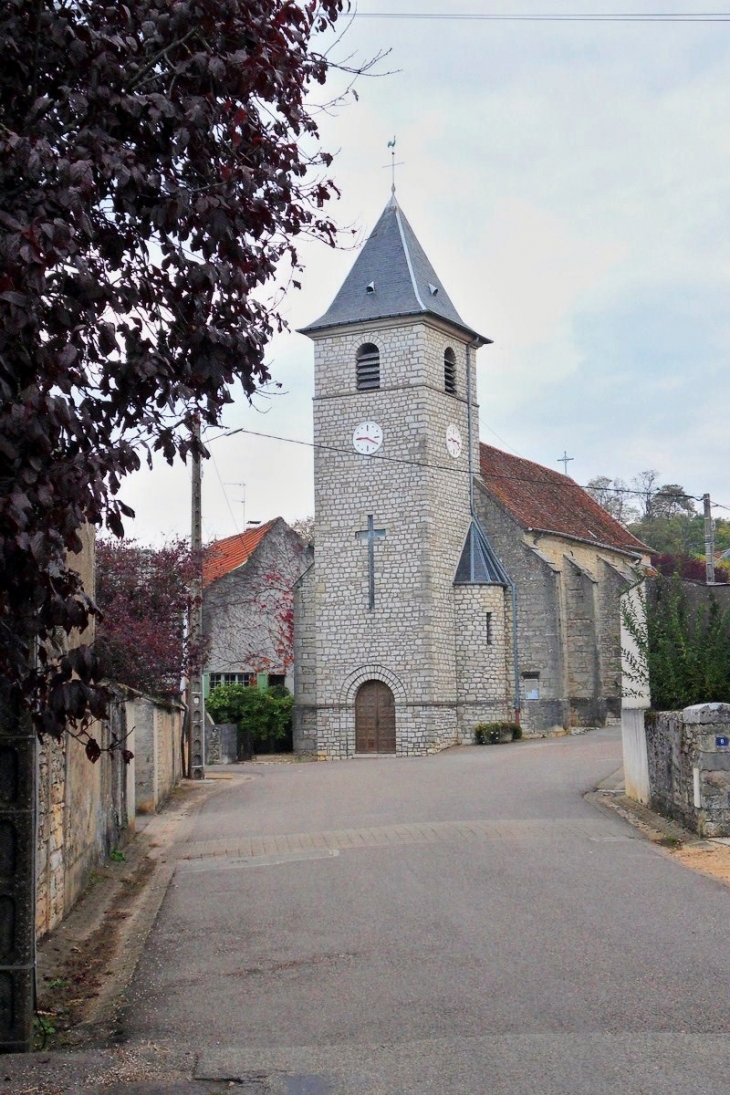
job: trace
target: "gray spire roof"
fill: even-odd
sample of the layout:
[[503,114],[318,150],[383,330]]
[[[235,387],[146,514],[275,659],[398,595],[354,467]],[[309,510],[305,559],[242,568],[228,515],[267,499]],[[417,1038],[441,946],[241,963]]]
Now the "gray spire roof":
[[492,341],[478,334],[461,319],[393,195],[359,254],[350,272],[327,312],[313,323],[302,329],[302,333],[310,334],[332,327],[393,317],[429,314],[447,321],[483,344]]

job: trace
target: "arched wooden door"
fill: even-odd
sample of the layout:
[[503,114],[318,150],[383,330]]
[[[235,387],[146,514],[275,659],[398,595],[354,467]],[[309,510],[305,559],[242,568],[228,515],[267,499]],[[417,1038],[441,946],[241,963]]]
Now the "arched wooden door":
[[395,706],[393,693],[386,683],[378,680],[366,681],[359,689],[355,701],[356,725],[356,753],[396,753],[395,723]]

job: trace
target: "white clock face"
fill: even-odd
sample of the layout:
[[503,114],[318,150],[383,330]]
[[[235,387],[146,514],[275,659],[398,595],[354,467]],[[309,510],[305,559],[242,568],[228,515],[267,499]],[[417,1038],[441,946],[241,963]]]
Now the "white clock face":
[[371,421],[365,421],[358,424],[353,433],[353,446],[356,452],[367,455],[371,455],[379,450],[383,441],[383,431],[381,427],[377,422]]
[[447,427],[446,434],[446,447],[448,452],[452,457],[456,458],[460,456],[462,449],[462,438],[459,430],[456,425],[452,424]]

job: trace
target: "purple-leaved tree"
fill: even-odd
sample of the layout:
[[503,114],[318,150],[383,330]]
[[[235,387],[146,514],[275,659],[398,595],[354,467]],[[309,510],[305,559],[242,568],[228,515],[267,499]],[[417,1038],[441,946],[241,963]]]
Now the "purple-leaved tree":
[[[86,521],[120,534],[129,510],[118,496],[121,480],[157,451],[170,461],[189,452],[194,415],[214,424],[237,378],[248,395],[268,377],[263,348],[282,320],[263,300],[260,287],[281,275],[282,259],[298,270],[296,240],[303,232],[331,243],[335,229],[322,207],[335,188],[325,173],[331,158],[317,149],[317,129],[305,96],[327,76],[328,62],[313,46],[313,37],[333,25],[343,0],[165,0],[5,0],[0,17],[0,657],[0,729],[16,765],[15,803],[32,762],[27,730],[59,736],[67,724],[104,711],[98,667],[86,643],[66,648],[57,637],[85,626],[94,607],[66,558],[80,547],[79,532]],[[3,996],[0,1048],[27,1048],[29,975],[19,972]],[[22,939],[11,960],[24,970],[27,918],[22,892],[9,913]]]
[[333,24],[342,0],[139,0],[129,5],[85,0],[8,0],[0,24],[0,439],[0,557],[4,578],[0,592],[0,673],[43,731],[60,734],[68,718],[100,711],[93,660],[83,645],[51,661],[49,641],[57,630],[83,627],[93,609],[65,555],[78,549],[82,522],[104,523],[117,535],[129,511],[117,494],[123,476],[139,467],[140,454],[187,455],[194,412],[199,409],[204,422],[215,422],[237,377],[248,395],[269,376],[263,359],[266,342],[282,320],[256,295],[286,257],[297,269],[296,239],[303,231],[332,242],[334,225],[321,210],[334,185],[317,171],[331,160],[316,148],[317,127],[304,101],[308,88],[325,80],[328,62],[311,48],[312,34]]
[[97,623],[94,646],[100,669],[110,680],[156,696],[180,697],[182,679],[188,676],[191,666],[200,663],[204,651],[190,648],[187,620],[190,604],[190,587],[200,565],[186,540],[174,539],[157,548],[141,545],[132,540],[98,539],[96,546],[96,578],[95,601],[102,614]]

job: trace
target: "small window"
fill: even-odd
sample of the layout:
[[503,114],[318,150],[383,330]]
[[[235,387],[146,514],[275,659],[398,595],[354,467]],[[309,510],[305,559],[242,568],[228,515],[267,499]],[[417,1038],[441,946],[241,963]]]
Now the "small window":
[[379,348],[373,344],[367,343],[361,346],[357,352],[356,361],[356,385],[358,390],[371,390],[380,388],[380,367]]
[[454,352],[451,348],[447,348],[444,353],[444,389],[447,394],[456,395],[456,360]]
[[493,636],[492,613],[487,611],[486,616],[486,639],[487,645],[493,645]]
[[240,684],[249,687],[254,687],[257,682],[257,676],[253,673],[210,673],[209,680],[209,685],[211,691],[220,685],[225,685]]
[[540,674],[533,672],[526,672],[522,674],[524,694],[524,700],[539,700],[540,696],[539,688]]

